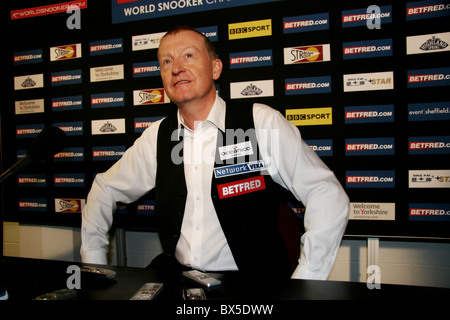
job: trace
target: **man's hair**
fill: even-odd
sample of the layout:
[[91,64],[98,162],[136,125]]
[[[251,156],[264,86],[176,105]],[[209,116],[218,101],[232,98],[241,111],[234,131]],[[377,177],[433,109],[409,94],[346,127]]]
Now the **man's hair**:
[[175,35],[180,32],[185,31],[191,31],[196,33],[200,35],[203,39],[205,47],[211,60],[213,60],[217,58],[217,56],[215,48],[211,41],[202,33],[189,26],[176,26],[168,31],[161,39],[161,42],[166,36],[171,35]]

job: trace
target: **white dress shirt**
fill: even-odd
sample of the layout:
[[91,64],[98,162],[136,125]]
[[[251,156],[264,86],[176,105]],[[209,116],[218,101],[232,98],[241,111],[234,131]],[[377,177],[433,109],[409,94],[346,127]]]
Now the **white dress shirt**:
[[[298,266],[291,278],[313,279],[326,279],[335,260],[337,251],[348,220],[349,200],[342,187],[334,175],[302,139],[299,130],[277,111],[263,104],[254,104],[253,112],[255,128],[261,156],[264,160],[269,173],[274,181],[292,192],[295,197],[305,205],[306,209],[304,220],[305,232],[301,239],[301,253]],[[214,165],[218,128],[225,132],[225,103],[218,95],[208,118],[197,125],[195,131],[185,128],[183,143],[184,168],[187,191],[188,191],[180,238],[177,244],[175,255],[179,263],[201,270],[213,271],[238,270],[219,222],[211,198],[211,180]],[[81,255],[84,262],[106,264],[106,255],[108,244],[108,231],[112,223],[112,213],[115,209],[116,202],[131,203],[155,187],[156,167],[156,151],[157,135],[161,120],[153,123],[109,170],[96,176],[83,211],[81,235],[82,239]],[[179,126],[184,123],[178,112]],[[264,257],[261,257],[261,268],[264,268]]]

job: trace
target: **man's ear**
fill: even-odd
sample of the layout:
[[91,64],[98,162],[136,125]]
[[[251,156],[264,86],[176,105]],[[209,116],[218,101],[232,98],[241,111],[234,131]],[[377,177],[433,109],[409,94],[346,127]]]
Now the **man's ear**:
[[220,59],[216,59],[212,61],[213,73],[213,79],[216,80],[220,77],[222,71],[223,65],[222,61]]

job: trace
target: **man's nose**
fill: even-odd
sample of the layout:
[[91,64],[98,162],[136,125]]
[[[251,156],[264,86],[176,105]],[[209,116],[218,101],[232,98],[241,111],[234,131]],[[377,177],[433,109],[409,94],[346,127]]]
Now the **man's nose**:
[[182,63],[178,60],[174,60],[173,62],[172,69],[172,73],[173,75],[177,75],[182,72],[184,71],[184,67]]

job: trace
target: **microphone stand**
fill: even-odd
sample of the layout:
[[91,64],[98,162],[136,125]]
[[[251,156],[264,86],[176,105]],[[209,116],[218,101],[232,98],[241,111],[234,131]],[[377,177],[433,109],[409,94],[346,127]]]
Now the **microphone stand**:
[[33,160],[27,155],[23,158],[12,167],[10,168],[2,174],[1,173],[0,180],[0,185],[10,177],[15,174],[19,172],[23,167],[27,166],[33,162]]

